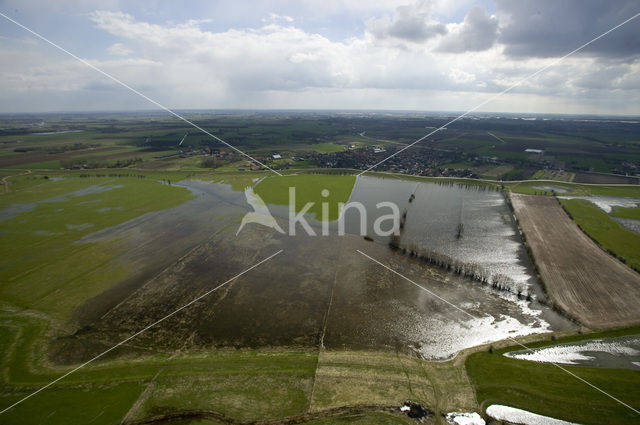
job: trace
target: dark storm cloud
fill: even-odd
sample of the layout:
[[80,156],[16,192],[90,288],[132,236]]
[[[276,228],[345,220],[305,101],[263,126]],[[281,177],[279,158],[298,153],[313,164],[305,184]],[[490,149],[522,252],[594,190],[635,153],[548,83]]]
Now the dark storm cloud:
[[444,37],[437,50],[444,52],[459,53],[469,51],[480,51],[488,49],[492,47],[498,36],[498,20],[487,13],[484,8],[477,6],[471,9],[465,17],[464,21],[458,31],[450,33]]
[[444,24],[434,21],[430,17],[430,4],[424,1],[411,5],[399,6],[396,10],[395,16],[390,20],[381,19],[373,22],[370,27],[371,31],[377,38],[381,39],[390,37],[412,42],[422,42],[433,37],[446,34],[447,30]]
[[[499,41],[505,45],[504,54],[514,57],[544,57],[557,56],[567,53],[634,15],[640,11],[640,2],[636,0],[555,0],[551,1],[529,0],[516,1],[508,0],[496,0],[496,10],[502,24]],[[622,58],[640,55],[640,16],[587,47],[579,54],[609,58]]]

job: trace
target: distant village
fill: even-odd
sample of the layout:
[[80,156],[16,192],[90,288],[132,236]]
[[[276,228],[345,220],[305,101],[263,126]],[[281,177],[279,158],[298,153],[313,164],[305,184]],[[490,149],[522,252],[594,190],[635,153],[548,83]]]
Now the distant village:
[[[311,167],[365,170],[377,164],[376,170],[405,174],[427,176],[444,176],[478,178],[471,168],[449,167],[442,164],[464,161],[471,163],[478,167],[504,165],[505,162],[496,157],[476,156],[469,156],[463,153],[435,148],[416,146],[407,152],[398,152],[403,146],[366,146],[346,145],[344,151],[330,153],[306,152],[298,152],[294,155],[286,151],[264,155],[255,155],[254,158],[274,169],[290,169]],[[256,171],[264,168],[231,149],[202,148],[184,151],[176,155],[184,158],[192,156],[205,156],[201,163],[202,167],[215,168],[229,164],[236,164],[237,171]],[[536,149],[527,149],[526,153],[530,154],[530,158],[541,168],[554,166],[554,160],[544,156],[544,151]],[[385,161],[390,155],[394,156]]]

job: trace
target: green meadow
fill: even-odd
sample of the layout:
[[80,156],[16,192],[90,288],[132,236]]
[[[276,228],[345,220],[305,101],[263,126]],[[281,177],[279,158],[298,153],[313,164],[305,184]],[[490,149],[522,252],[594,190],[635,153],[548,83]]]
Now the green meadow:
[[[635,423],[638,417],[636,413],[554,365],[509,358],[502,355],[506,352],[520,350],[519,345],[489,351],[482,351],[469,355],[466,361],[467,372],[476,392],[478,403],[483,410],[492,404],[501,404],[532,411],[536,413],[586,425],[598,425],[604,423]],[[640,403],[640,394],[637,390],[640,379],[640,372],[626,369],[607,369],[562,365],[565,369],[630,405],[637,407]],[[532,348],[593,338],[621,336],[638,333],[640,329],[636,327],[619,331],[612,331],[561,338],[554,342],[550,341],[528,344]]]
[[12,206],[16,212],[0,222],[0,255],[3,260],[0,272],[0,280],[5,283],[0,287],[0,300],[22,308],[34,308],[60,319],[66,318],[83,301],[105,290],[128,271],[110,260],[117,254],[118,240],[107,243],[79,243],[83,236],[124,222],[146,213],[178,205],[193,197],[187,189],[161,183],[152,179],[132,178],[65,178],[57,180],[27,175],[12,180],[12,191],[1,198],[2,209]]
[[640,235],[626,228],[615,221],[606,213],[589,201],[581,199],[559,199],[561,203],[581,229],[600,244],[606,250],[612,252],[636,270],[640,270]]
[[[283,177],[269,176],[256,185],[255,192],[268,204],[289,205],[289,187],[295,187],[295,208],[298,213],[309,202],[315,203],[308,211],[313,214],[318,221],[323,218],[322,203],[328,203],[328,217],[330,221],[338,219],[339,215],[338,203],[347,203],[356,180],[356,176],[350,176],[319,174],[297,174]],[[323,195],[324,190],[328,190],[328,197]]]
[[616,217],[636,220],[640,220],[640,208],[630,208],[618,207],[614,207],[611,215]]

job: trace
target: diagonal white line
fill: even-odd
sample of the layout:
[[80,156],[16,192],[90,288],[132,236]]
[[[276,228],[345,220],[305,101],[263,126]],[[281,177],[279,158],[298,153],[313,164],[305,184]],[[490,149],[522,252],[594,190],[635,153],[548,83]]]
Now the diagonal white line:
[[497,136],[490,132],[487,132],[488,134],[494,138],[502,143],[506,144],[506,142],[501,138]]
[[264,259],[219,285],[199,296],[186,304],[160,319],[147,326],[139,331],[120,342],[89,360],[73,369],[32,393],[0,411],[0,415],[8,411],[14,407],[75,372],[115,349],[131,340],[151,328],[171,317],[177,313],[209,295],[234,280],[264,263],[282,252],[284,250],[280,250]]
[[[411,283],[420,289],[426,292],[473,319],[480,319],[459,307],[405,276],[370,256],[359,250],[356,250],[357,252],[402,278]],[[640,411],[639,411],[603,390],[580,377],[558,364],[553,362],[549,362],[560,369],[570,375],[605,395],[636,413],[640,415]],[[513,342],[529,351],[533,352],[533,350],[512,337],[508,336],[507,338]]]
[[280,173],[259,161],[246,153],[235,147],[189,120],[180,115],[167,107],[152,99],[113,76],[74,54],[50,40],[31,29],[27,27],[1,12],[0,15],[4,18],[18,26],[42,40],[63,52],[77,60],[120,85],[181,120],[219,142],[220,142],[256,163],[262,166],[276,174],[282,176]]
[[438,128],[429,133],[375,164],[374,164],[357,175],[361,175],[367,172],[420,142],[439,131],[444,129],[448,126],[496,99],[504,94],[521,85],[539,74],[556,65],[563,60],[588,46],[599,39],[605,36],[634,19],[640,16],[640,12],[622,22],[603,33],[543,67],[507,88],[484,101]]

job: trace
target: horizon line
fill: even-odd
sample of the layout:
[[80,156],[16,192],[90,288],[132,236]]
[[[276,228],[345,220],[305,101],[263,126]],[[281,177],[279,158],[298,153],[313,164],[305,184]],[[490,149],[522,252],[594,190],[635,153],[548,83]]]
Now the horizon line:
[[[319,108],[315,109],[307,108],[171,108],[176,111],[187,112],[290,112],[303,112],[310,113],[317,112],[330,113],[366,113],[381,114],[385,113],[400,114],[416,113],[423,114],[455,114],[461,111],[454,110],[386,109],[346,108]],[[0,111],[0,116],[52,115],[57,114],[65,115],[102,114],[143,114],[172,115],[164,111],[156,109],[106,109],[104,110],[64,110],[4,112]],[[499,115],[512,116],[516,115],[538,117],[548,116],[559,117],[613,117],[640,118],[640,114],[608,113],[572,113],[503,111],[477,111],[467,117],[479,115]]]

